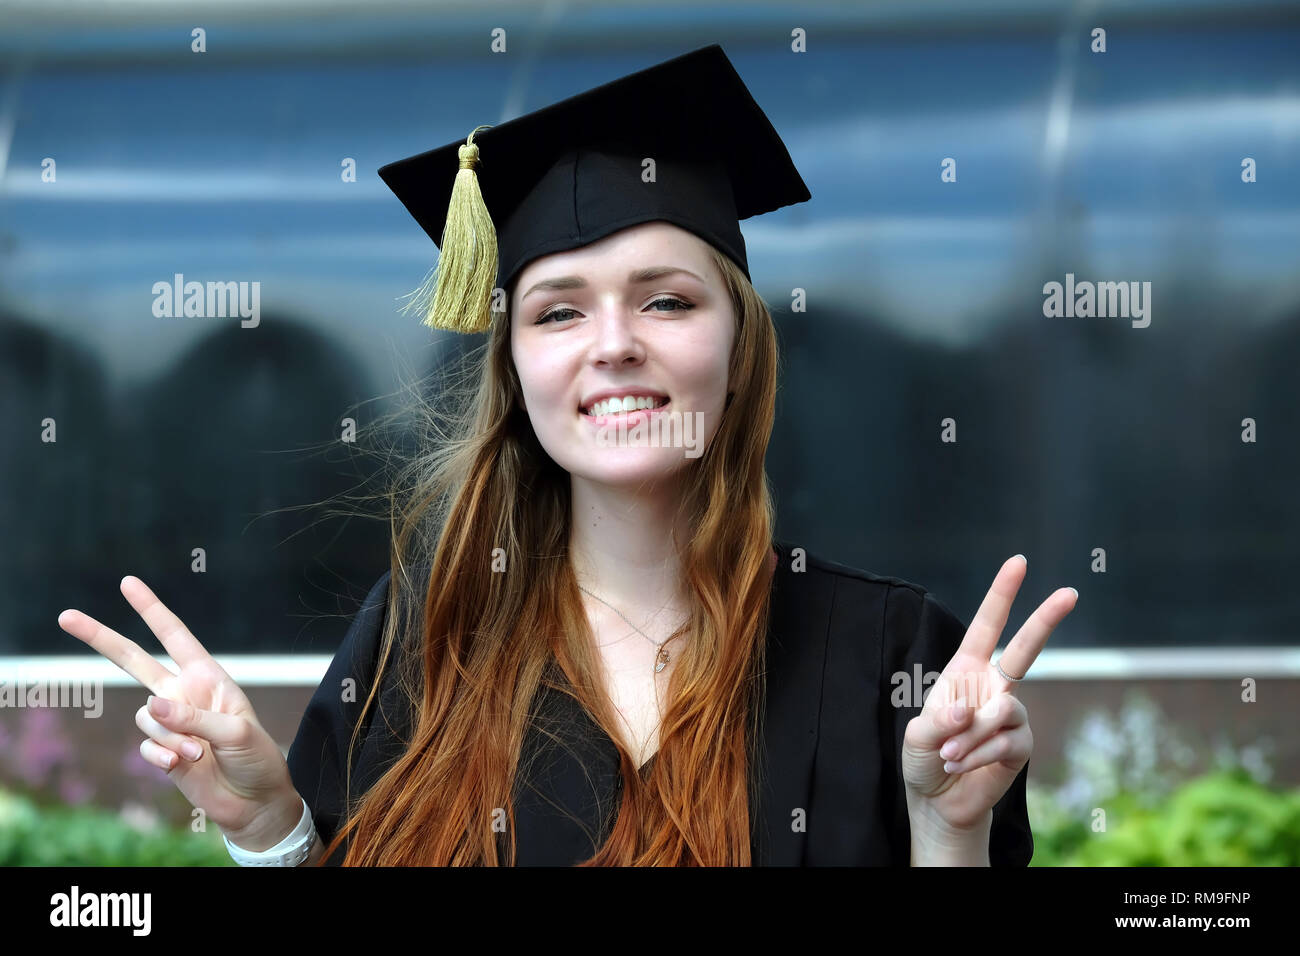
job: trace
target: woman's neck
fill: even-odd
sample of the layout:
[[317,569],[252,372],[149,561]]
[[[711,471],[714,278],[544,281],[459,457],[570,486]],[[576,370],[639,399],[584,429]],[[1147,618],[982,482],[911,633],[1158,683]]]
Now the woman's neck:
[[[572,479],[572,510],[569,543],[571,557],[578,583],[634,620],[662,609],[681,611],[685,607],[680,582],[681,564],[671,525],[679,504],[676,487],[651,489],[641,485],[636,491],[593,483],[576,477]],[[688,529],[678,524],[676,541],[684,541]]]

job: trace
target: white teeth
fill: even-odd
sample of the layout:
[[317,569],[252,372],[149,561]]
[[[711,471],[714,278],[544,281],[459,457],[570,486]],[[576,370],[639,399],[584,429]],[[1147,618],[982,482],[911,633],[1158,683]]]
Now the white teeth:
[[593,417],[598,417],[641,409],[648,409],[658,407],[662,400],[648,396],[625,396],[621,398],[613,398],[600,401],[594,404],[589,411]]

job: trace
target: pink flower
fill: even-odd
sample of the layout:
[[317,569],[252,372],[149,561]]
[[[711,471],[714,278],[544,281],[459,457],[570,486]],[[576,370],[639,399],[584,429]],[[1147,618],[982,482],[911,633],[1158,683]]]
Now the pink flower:
[[88,801],[95,792],[95,786],[74,773],[67,773],[62,776],[59,790],[60,796],[64,803],[72,805],[79,805]]
[[17,764],[16,771],[22,780],[33,787],[43,787],[53,770],[70,764],[74,755],[69,741],[62,732],[60,719],[52,708],[35,708],[24,711],[20,726],[20,734],[16,751]]

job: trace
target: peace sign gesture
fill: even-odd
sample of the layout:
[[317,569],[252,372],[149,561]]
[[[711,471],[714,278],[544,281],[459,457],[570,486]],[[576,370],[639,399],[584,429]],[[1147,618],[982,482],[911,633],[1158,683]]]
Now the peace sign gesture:
[[[902,769],[912,824],[936,832],[973,831],[991,821],[992,810],[1030,758],[1033,741],[1024,704],[1014,695],[1018,680],[1024,677],[1060,621],[1076,606],[1077,592],[1070,588],[1058,589],[1032,613],[995,663],[992,657],[1027,568],[1026,560],[1018,554],[1003,564],[958,649],[929,692],[920,714],[907,724],[902,751]],[[964,700],[964,706],[954,714],[953,704]]]
[[144,758],[165,771],[192,805],[202,809],[236,845],[254,851],[269,848],[293,830],[302,813],[302,803],[293,787],[286,762],[277,744],[260,725],[246,696],[180,620],[137,577],[127,576],[121,581],[121,590],[180,669],[174,674],[134,642],[76,609],[65,610],[57,619],[61,628],[102,654],[154,694],[136,713],[136,725],[147,735],[140,748]]

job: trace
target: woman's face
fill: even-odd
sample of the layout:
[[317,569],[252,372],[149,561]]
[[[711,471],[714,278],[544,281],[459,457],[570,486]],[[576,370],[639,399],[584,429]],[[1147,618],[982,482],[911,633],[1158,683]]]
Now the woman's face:
[[[511,296],[511,349],[529,419],[544,450],[571,475],[609,485],[635,485],[672,475],[689,459],[700,456],[716,432],[726,400],[735,317],[730,296],[703,240],[671,223],[655,221],[624,229],[589,245],[534,260],[517,276]],[[631,396],[636,407],[655,402],[655,408],[613,408],[604,401]]]

